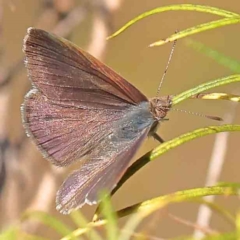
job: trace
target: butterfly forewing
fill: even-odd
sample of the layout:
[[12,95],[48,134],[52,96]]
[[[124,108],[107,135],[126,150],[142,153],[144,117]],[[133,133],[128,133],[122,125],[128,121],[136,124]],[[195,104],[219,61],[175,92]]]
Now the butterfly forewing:
[[57,37],[42,30],[30,28],[24,42],[24,51],[26,55],[26,64],[29,76],[35,86],[46,96],[53,101],[59,101],[63,104],[78,107],[89,108],[110,107],[124,108],[128,104],[135,104],[143,101],[147,101],[146,97],[139,91],[119,75],[96,59],[92,56],[85,52],[66,40]]

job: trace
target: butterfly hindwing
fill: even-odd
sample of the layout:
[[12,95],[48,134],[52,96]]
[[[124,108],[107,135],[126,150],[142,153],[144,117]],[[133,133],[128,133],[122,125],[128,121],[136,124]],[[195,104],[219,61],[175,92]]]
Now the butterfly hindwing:
[[58,192],[57,197],[57,209],[64,213],[68,213],[75,209],[80,207],[86,203],[91,205],[97,203],[99,199],[99,192],[104,191],[110,192],[116,185],[119,180],[126,170],[132,158],[143,141],[147,134],[149,129],[145,129],[144,131],[138,134],[138,136],[130,141],[126,141],[120,144],[121,151],[117,151],[113,148],[107,147],[99,156],[99,153],[93,152],[90,160],[83,164],[80,169],[73,172],[65,181]]

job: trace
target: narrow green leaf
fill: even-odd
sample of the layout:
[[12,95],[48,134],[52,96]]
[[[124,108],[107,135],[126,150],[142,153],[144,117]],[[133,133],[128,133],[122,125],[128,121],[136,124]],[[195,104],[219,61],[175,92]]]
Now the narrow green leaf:
[[194,88],[188,90],[177,95],[173,97],[172,101],[173,105],[175,105],[186,99],[187,99],[195,95],[205,91],[213,88],[235,82],[239,82],[240,80],[240,76],[239,74],[237,75],[233,75],[219,79],[214,80],[200,85]]
[[192,202],[203,204],[207,206],[212,210],[216,212],[221,216],[225,218],[231,225],[235,225],[235,216],[226,209],[223,207],[219,205],[214,202],[211,202],[204,199],[193,199]]
[[86,234],[90,231],[92,231],[93,227],[100,227],[106,224],[107,221],[104,218],[103,220],[99,220],[96,222],[90,222],[86,227],[82,228],[82,227],[75,230],[70,234],[60,239],[63,240],[70,240],[74,237],[78,237],[84,234]]
[[231,232],[229,233],[225,233],[209,236],[208,236],[202,239],[205,240],[236,240],[240,238],[237,238],[237,233],[235,232]]
[[[71,212],[70,216],[71,218],[77,226],[79,228],[83,228],[87,227],[88,223],[88,222],[80,211],[78,210],[79,211],[75,211]],[[96,240],[100,240],[102,239],[101,237],[96,230],[92,228],[89,232],[89,234],[93,240],[94,239]],[[75,239],[74,230],[71,234],[70,234],[66,236],[70,239]]]
[[226,18],[210,22],[198,25],[187,29],[176,33],[165,39],[157,41],[149,45],[151,47],[161,46],[162,45],[166,43],[172,42],[178,39],[184,38],[184,37],[192,35],[198,33],[208,30],[224,26],[234,24],[236,24],[240,22],[240,17],[238,16],[239,17]]
[[198,94],[196,98],[196,96],[190,97],[194,99],[213,100],[226,100],[234,102],[240,102],[240,97],[239,95],[223,93],[207,93],[203,94]]
[[[134,213],[137,213],[130,218],[132,222],[128,223],[127,228],[123,228],[124,230],[118,239],[124,240],[129,239],[129,237],[132,233],[137,225],[141,220],[152,212],[158,209],[167,205],[168,204],[186,201],[191,201],[194,199],[211,195],[222,195],[224,196],[239,195],[239,190],[240,188],[238,184],[232,183],[224,183],[223,187],[220,185],[210,187],[198,188],[181,191],[166,195],[143,202],[126,208],[118,211],[117,210],[116,214],[119,218],[127,216]],[[78,229],[73,232],[75,237],[81,236],[89,231],[94,227],[98,227],[103,226],[107,223],[106,219],[101,219],[95,222],[90,222],[87,227]],[[71,238],[68,235],[60,240],[70,240]],[[130,229],[130,232],[126,230],[126,229]],[[122,235],[125,238],[121,238]]]
[[200,52],[213,59],[218,63],[226,67],[232,71],[236,73],[239,73],[240,71],[240,62],[236,60],[234,60],[213,49],[208,47],[200,42],[187,38],[185,42],[186,42],[186,44],[194,49],[199,52]]
[[221,132],[230,131],[240,131],[240,125],[223,125],[221,126],[212,126],[195,130],[191,132],[182,135],[178,137],[168,141],[160,145],[156,148],[149,152],[144,155],[132,164],[127,170],[121,179],[118,183],[116,187],[112,192],[113,195],[128,179],[149,162],[154,160],[171,149],[172,149],[182,144],[194,139],[208,135]]
[[[237,240],[238,238],[237,239],[237,234],[234,232],[230,232],[226,233],[221,233],[207,236],[201,239],[202,240]],[[182,237],[171,238],[171,240],[195,240],[197,239],[191,236],[180,236]]]
[[67,226],[67,225],[60,221],[56,218],[44,212],[36,211],[32,212],[28,212],[24,213],[23,218],[21,219],[25,220],[31,218],[31,219],[35,219],[39,221],[45,225],[53,229],[61,235],[64,236],[72,232],[72,229]]
[[214,195],[233,196],[239,196],[239,188],[235,187],[232,187],[231,183],[230,182],[229,186],[215,186],[199,188],[192,189],[180,191],[170,194],[151,199],[131,206],[118,211],[117,214],[120,217],[124,217],[130,214],[139,212],[144,211],[146,211],[146,215],[148,215],[154,211],[169,204],[179,202],[190,201],[193,199],[208,196]]
[[1,232],[0,235],[0,240],[17,240],[21,239],[28,240],[50,240],[47,238],[45,238],[31,234],[24,232],[19,226],[15,226]]
[[231,183],[227,182],[220,182],[216,185],[218,186],[229,187],[230,186],[232,188],[240,188],[240,183],[238,182]]
[[111,205],[109,194],[103,193],[100,198],[100,199],[104,199],[101,202],[100,206],[101,212],[106,220],[107,224],[106,223],[107,239],[110,240],[114,240],[118,239],[119,232],[117,222],[117,217],[112,207],[112,203]]
[[172,203],[188,201],[192,199],[206,196],[215,195],[239,195],[239,188],[232,188],[230,184],[228,187],[224,187],[218,186],[199,188],[187,190],[180,191],[149,200],[136,204],[121,210],[117,212],[118,217],[123,217],[135,213],[128,221],[124,226],[122,234],[119,239],[124,240],[129,240],[132,234],[135,230],[139,223],[146,217],[155,211],[164,207]]
[[87,225],[88,222],[79,210],[71,212],[69,216],[70,216],[70,217],[77,227],[85,227],[83,226]]
[[7,240],[5,239],[13,240],[17,240],[17,237],[19,233],[19,229],[15,227],[11,227],[1,232],[0,236],[0,240]]
[[236,215],[236,223],[235,221],[236,225],[236,228],[238,236],[238,240],[240,236],[240,213],[239,209]]
[[127,23],[113,34],[112,35],[108,37],[108,39],[112,38],[118,35],[128,28],[132,25],[141,20],[149,16],[159,13],[169,11],[183,10],[186,11],[196,11],[200,12],[209,13],[220,16],[228,18],[236,17],[240,17],[238,14],[221,9],[208,6],[199,5],[187,4],[181,4],[179,5],[173,5],[161,7],[156,8],[146,12],[138,16]]
[[150,160],[152,160],[158,157],[169,150],[178,146],[191,140],[211,134],[228,131],[228,132],[233,131],[240,131],[240,125],[223,125],[219,126],[211,126],[204,128],[198,129],[188,133],[182,135],[169,141],[162,144],[156,148],[151,152]]

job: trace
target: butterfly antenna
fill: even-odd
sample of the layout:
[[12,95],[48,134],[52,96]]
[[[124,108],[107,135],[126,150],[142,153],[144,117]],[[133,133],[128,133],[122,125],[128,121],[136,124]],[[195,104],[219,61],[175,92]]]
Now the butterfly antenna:
[[165,70],[162,76],[162,78],[158,87],[156,97],[160,96],[159,95],[160,90],[161,88],[166,75],[168,68],[172,58],[173,54],[176,44],[177,40],[174,40],[173,44],[168,60]]
[[180,109],[172,108],[169,110],[179,111],[177,112],[182,112],[197,116],[202,117],[203,117],[213,120],[219,121],[223,121],[223,119],[219,117],[215,116],[206,115],[201,113],[189,111],[184,110]]

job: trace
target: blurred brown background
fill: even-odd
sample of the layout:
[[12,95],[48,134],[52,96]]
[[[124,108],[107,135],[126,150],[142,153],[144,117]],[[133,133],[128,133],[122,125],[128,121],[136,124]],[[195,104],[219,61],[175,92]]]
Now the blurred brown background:
[[[118,72],[137,87],[149,97],[155,96],[157,87],[164,71],[171,47],[170,44],[154,48],[147,47],[150,43],[170,35],[176,31],[213,20],[219,19],[209,14],[179,11],[168,12],[152,16],[136,24],[118,37],[108,41],[104,39],[125,23],[139,14],[156,7],[172,4],[188,3],[187,1],[167,0],[110,0],[106,1],[48,0],[2,0],[0,8],[0,132],[2,181],[5,179],[0,198],[0,223],[3,228],[15,223],[26,209],[36,209],[50,212],[68,223],[68,217],[60,215],[55,209],[55,194],[57,190],[67,173],[59,169],[54,169],[47,161],[43,159],[30,140],[26,138],[21,124],[20,107],[24,96],[30,86],[23,63],[22,43],[28,27],[33,26],[54,32],[69,39],[98,58]],[[204,186],[209,162],[211,157],[215,136],[211,135],[191,142],[177,148],[164,155],[159,159],[149,164],[131,178],[113,198],[114,208],[119,209],[141,201],[179,190]],[[230,70],[221,66],[213,60],[187,46],[185,39],[177,41],[177,46],[165,81],[161,90],[161,95],[175,94],[207,81],[233,74]],[[239,50],[240,36],[239,25],[232,25],[195,35],[191,38],[197,40],[231,58],[239,61]],[[169,117],[170,121],[163,123],[159,132],[164,139],[168,140],[188,131],[201,127],[218,124],[210,120],[192,115],[179,112],[170,112]],[[148,218],[140,227],[157,237],[172,237],[184,234],[191,234],[194,230],[160,214]],[[227,113],[235,114],[233,123],[240,123],[240,113],[238,105],[233,111],[232,103],[220,101],[189,100],[179,106],[180,109],[225,117]],[[225,160],[219,181],[239,182],[239,153],[239,133],[231,133],[228,140]],[[168,211],[191,221],[196,221],[198,205],[189,203],[171,206]],[[240,3],[234,0],[204,1],[191,0],[191,4],[204,4],[240,13]],[[224,205],[232,212],[239,208],[239,199],[218,197],[217,202]],[[232,230],[226,222],[214,215],[211,221],[211,228],[225,231]],[[149,138],[139,151],[136,158],[155,147],[159,143]],[[58,238],[52,231],[43,227],[30,230],[53,239]],[[239,85],[235,84],[220,88],[215,91],[239,94]],[[90,219],[94,211],[95,207],[84,207],[82,211]],[[6,173],[4,178],[4,167]]]

